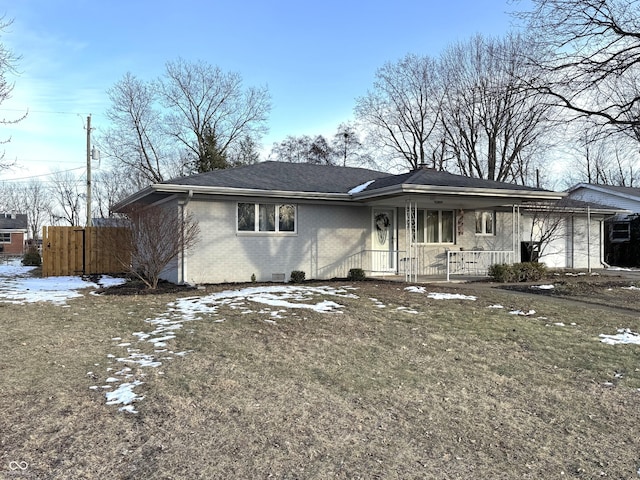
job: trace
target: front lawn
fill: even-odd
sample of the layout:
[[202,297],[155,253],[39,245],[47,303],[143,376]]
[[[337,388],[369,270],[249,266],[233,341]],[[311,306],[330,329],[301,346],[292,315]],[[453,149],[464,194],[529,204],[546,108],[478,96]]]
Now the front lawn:
[[[404,283],[371,282],[233,287],[208,287],[206,291],[130,296],[85,295],[62,303],[0,303],[0,411],[0,473],[8,478],[76,479],[85,478],[204,478],[484,479],[637,478],[640,463],[640,344],[618,344],[615,339],[634,339],[640,328],[639,314],[591,304],[568,303],[556,296],[528,295],[480,286],[430,285],[406,291]],[[638,290],[621,291],[631,303],[640,299]]]

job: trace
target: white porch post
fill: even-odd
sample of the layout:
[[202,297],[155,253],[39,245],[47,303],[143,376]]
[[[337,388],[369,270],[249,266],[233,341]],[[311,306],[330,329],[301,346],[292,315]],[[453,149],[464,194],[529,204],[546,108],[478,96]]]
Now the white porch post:
[[520,242],[521,238],[520,223],[520,210],[519,205],[513,204],[512,207],[512,237],[513,259],[513,263],[516,263],[520,261]]
[[418,262],[418,255],[416,243],[417,237],[417,202],[412,200],[406,200],[405,205],[405,246],[406,250],[405,269],[405,281],[409,282],[413,281],[417,281],[418,271],[419,267]]
[[591,213],[590,206],[587,206],[587,259],[588,271],[590,274],[592,270],[591,267]]

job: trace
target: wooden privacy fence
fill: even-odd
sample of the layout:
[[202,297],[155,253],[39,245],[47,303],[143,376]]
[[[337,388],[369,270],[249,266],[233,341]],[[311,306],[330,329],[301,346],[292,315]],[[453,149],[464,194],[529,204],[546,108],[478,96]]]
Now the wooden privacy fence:
[[131,255],[129,249],[129,230],[122,227],[86,227],[44,226],[42,240],[42,277],[53,276],[103,274],[121,273],[127,269],[123,266],[129,264]]

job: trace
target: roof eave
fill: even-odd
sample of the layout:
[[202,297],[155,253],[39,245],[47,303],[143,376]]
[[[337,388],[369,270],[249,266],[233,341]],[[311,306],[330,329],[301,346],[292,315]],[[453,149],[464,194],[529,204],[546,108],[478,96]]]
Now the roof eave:
[[635,201],[640,201],[640,196],[634,195],[629,193],[621,192],[607,188],[607,186],[597,185],[585,183],[581,183],[569,189],[568,192],[571,193],[581,188],[593,190],[602,193]]
[[484,197],[516,198],[535,200],[559,200],[569,195],[565,192],[557,192],[534,190],[498,189],[477,188],[461,187],[408,185],[404,184],[356,193],[352,197],[358,200],[367,200],[387,196],[411,194],[430,194]]
[[244,188],[220,187],[174,184],[153,184],[137,193],[112,206],[112,210],[117,211],[144,198],[152,194],[164,193],[173,195],[180,194],[187,194],[191,195],[195,194],[229,196],[270,198],[279,198],[313,200],[340,201],[351,201],[351,195],[344,193],[310,192],[296,191],[254,189]]

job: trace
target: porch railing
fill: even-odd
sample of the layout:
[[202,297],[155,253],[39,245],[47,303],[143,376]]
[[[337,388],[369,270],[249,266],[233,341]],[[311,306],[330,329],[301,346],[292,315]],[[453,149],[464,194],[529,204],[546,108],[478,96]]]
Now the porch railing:
[[447,277],[448,282],[451,275],[483,276],[487,275],[490,266],[496,264],[511,264],[514,260],[514,255],[512,251],[490,251],[478,250],[468,251],[446,251],[447,259],[446,263]]

